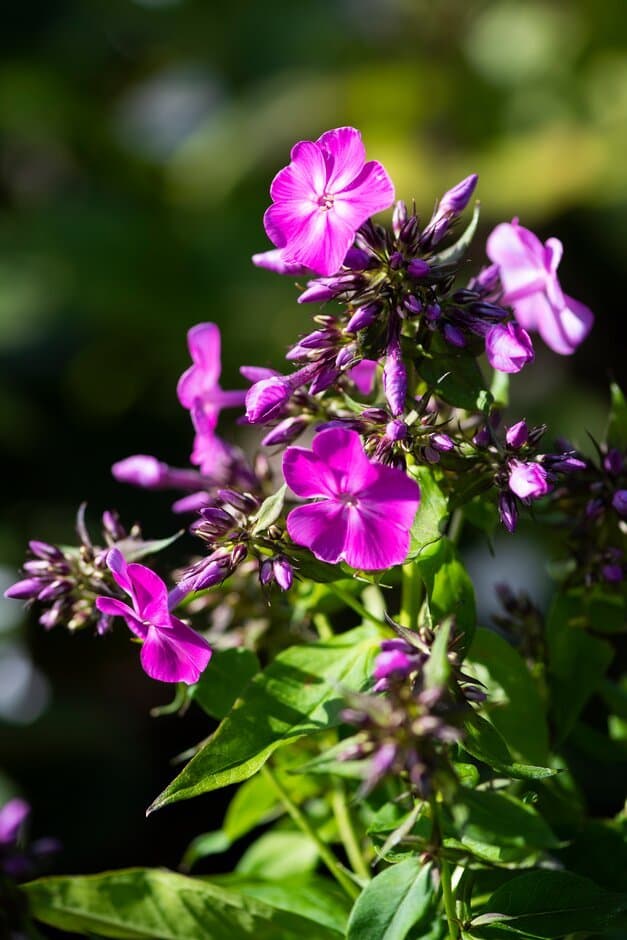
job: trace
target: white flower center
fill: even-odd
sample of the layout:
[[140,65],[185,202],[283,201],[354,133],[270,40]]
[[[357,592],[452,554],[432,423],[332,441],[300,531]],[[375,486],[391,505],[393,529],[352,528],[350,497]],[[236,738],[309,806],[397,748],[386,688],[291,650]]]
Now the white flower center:
[[324,193],[318,200],[318,204],[323,210],[327,211],[333,208],[334,202],[334,195],[330,193]]

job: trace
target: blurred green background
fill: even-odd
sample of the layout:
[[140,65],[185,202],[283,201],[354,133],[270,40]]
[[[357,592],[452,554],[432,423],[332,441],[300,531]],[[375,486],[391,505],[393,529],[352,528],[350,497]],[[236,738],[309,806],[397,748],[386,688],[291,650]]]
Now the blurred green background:
[[[415,200],[425,216],[440,193],[473,170],[479,172],[482,226],[473,257],[480,264],[485,236],[496,222],[516,216],[543,236],[558,235],[567,246],[560,273],[565,290],[596,310],[595,332],[571,361],[544,353],[513,383],[517,414],[546,421],[584,447],[587,430],[601,434],[608,376],[625,379],[624,243],[627,190],[627,69],[625,0],[502,0],[317,0],[311,3],[192,0],[23,0],[4,11],[0,38],[0,445],[2,452],[1,574],[6,585],[14,579],[28,537],[70,541],[75,507],[87,498],[93,520],[103,508],[118,506],[127,522],[140,518],[149,537],[173,532],[168,496],[152,496],[114,485],[108,470],[114,459],[145,451],[182,466],[190,449],[191,430],[173,390],[186,361],[185,330],[198,320],[213,319],[223,328],[224,387],[237,387],[240,363],[276,364],[312,312],[296,306],[294,284],[251,266],[250,254],[268,247],[262,224],[270,180],[298,138],[314,138],[330,127],[351,123],[362,130],[370,157],[383,161],[396,183],[398,197]],[[56,834],[66,845],[58,870],[84,870],[147,862],[175,865],[192,834],[218,826],[223,795],[177,807],[145,822],[142,811],[174,772],[167,761],[208,731],[202,718],[148,720],[147,708],[168,698],[169,691],[143,677],[123,630],[103,642],[24,624],[19,604],[4,602],[0,608],[0,764],[7,775],[0,794],[19,787],[35,805],[35,834]],[[513,556],[510,541],[503,554],[511,569],[541,580],[533,550]]]

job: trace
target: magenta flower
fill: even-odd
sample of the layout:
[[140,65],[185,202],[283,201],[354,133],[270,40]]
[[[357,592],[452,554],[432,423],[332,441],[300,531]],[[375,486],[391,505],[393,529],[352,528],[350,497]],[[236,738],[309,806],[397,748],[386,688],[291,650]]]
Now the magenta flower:
[[152,678],[165,682],[196,683],[211,659],[211,650],[207,642],[186,624],[171,614],[168,605],[168,592],[165,584],[151,569],[136,563],[128,564],[119,550],[114,548],[108,553],[107,564],[116,582],[131,597],[132,607],[115,598],[100,596],[96,598],[96,607],[104,614],[123,617],[132,633],[143,640],[140,658],[143,669]]
[[20,831],[23,825],[30,814],[30,806],[26,801],[18,797],[9,800],[0,810],[0,846],[12,846],[17,842]]
[[505,373],[517,373],[528,363],[534,360],[534,352],[532,343],[527,331],[516,323],[498,324],[490,328],[486,334],[485,341],[486,355],[491,366],[498,371]]
[[394,200],[394,187],[384,167],[376,161],[365,162],[365,150],[359,131],[349,126],[327,131],[316,141],[300,141],[291,150],[291,162],[274,177],[270,191],[273,202],[264,215],[264,225],[269,238],[282,251],[282,261],[300,264],[323,276],[330,276],[338,271],[354,239],[356,231],[370,216],[391,206]]
[[509,477],[508,484],[511,491],[521,499],[538,499],[547,493],[550,488],[546,471],[540,464],[533,462],[525,462],[513,459],[509,464]]
[[491,261],[497,265],[504,291],[503,302],[512,306],[517,320],[524,329],[538,331],[547,345],[555,352],[564,355],[572,354],[587,335],[593,325],[594,315],[588,307],[563,293],[557,274],[563,250],[562,242],[552,237],[543,245],[534,233],[521,226],[515,218],[512,223],[502,223],[493,230],[487,241],[487,253]]
[[201,409],[212,429],[216,428],[220,410],[225,407],[237,407],[244,403],[246,391],[223,391],[219,384],[221,369],[221,343],[219,328],[214,323],[199,323],[188,331],[188,345],[193,365],[184,372],[178,383],[177,392],[180,403],[190,411]]
[[331,427],[316,434],[311,451],[298,447],[289,447],[283,456],[283,472],[286,481],[296,495],[316,502],[294,508],[287,517],[288,532],[294,543],[308,547],[318,559],[333,564],[343,560],[353,568],[365,570],[381,570],[403,562],[409,549],[410,531],[420,500],[419,486],[402,471],[370,461],[365,453],[358,432]]
[[377,361],[368,359],[362,359],[347,372],[348,376],[362,395],[369,395],[373,392],[376,377]]

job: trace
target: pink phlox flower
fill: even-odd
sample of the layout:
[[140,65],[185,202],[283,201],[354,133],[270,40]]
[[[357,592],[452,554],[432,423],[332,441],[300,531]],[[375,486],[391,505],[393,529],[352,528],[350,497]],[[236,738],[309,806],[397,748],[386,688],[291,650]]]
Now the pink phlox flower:
[[391,206],[394,200],[394,187],[384,167],[376,161],[365,162],[365,150],[359,131],[351,127],[341,127],[324,133],[317,141],[301,141],[292,148],[290,164],[275,175],[270,191],[273,202],[264,215],[264,225],[269,238],[281,251],[282,261],[302,265],[323,276],[333,275],[339,270],[359,228],[370,216]]
[[107,554],[107,564],[116,582],[131,597],[132,607],[115,598],[100,596],[95,600],[98,610],[107,615],[123,617],[132,633],[143,641],[140,657],[143,669],[150,677],[163,682],[182,682],[189,685],[197,682],[201,674],[207,666],[211,657],[211,650],[206,640],[170,612],[168,605],[168,592],[165,584],[151,569],[136,563],[128,564],[120,551],[114,548]]
[[511,491],[521,499],[530,500],[538,499],[549,492],[550,486],[546,470],[540,464],[533,462],[525,462],[513,459],[509,463],[509,475],[508,484]]
[[588,307],[563,293],[557,274],[563,251],[562,242],[550,237],[544,245],[533,232],[521,226],[515,218],[511,223],[502,223],[493,230],[487,241],[487,255],[498,266],[500,278],[504,291],[502,302],[511,306],[520,325],[526,330],[537,330],[545,342],[554,352],[564,355],[572,354],[589,333],[594,321],[594,315]]
[[374,388],[376,376],[377,361],[368,359],[363,359],[347,371],[347,376],[354,383],[360,394],[367,396],[371,394]]
[[420,493],[419,486],[402,471],[368,460],[358,432],[334,427],[319,432],[314,439],[311,451],[300,447],[289,447],[283,457],[283,471],[286,482],[296,495],[315,502],[292,509],[287,518],[288,532],[294,543],[308,547],[318,559],[333,564],[344,561],[353,568],[365,570],[381,570],[403,562],[409,550],[410,532],[419,503]]
[[190,329],[187,333],[189,350],[193,363],[182,375],[177,386],[177,393],[180,403],[190,411],[201,409],[214,430],[217,424],[220,410],[225,407],[237,407],[243,405],[245,397],[245,390],[237,391],[226,391],[221,388],[219,382],[221,371],[221,341],[219,328],[214,323],[200,323]]
[[527,364],[533,361],[535,356],[531,339],[525,329],[515,322],[504,324],[496,324],[488,330],[485,336],[485,348],[488,361],[495,370],[505,373],[517,373]]
[[19,834],[31,811],[30,806],[26,801],[18,797],[9,800],[0,810],[0,846],[9,846],[13,845],[17,842]]

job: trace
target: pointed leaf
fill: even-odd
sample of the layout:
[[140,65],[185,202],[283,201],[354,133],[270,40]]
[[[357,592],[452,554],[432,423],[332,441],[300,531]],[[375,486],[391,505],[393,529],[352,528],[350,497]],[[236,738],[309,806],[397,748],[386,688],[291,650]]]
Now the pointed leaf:
[[350,916],[347,932],[347,940],[405,940],[408,936],[420,938],[425,935],[419,928],[431,929],[436,916],[437,901],[433,886],[431,865],[423,865],[414,857],[394,865],[377,875],[366,887],[357,900]]
[[256,535],[264,531],[278,519],[282,512],[287,489],[287,485],[283,484],[278,491],[265,499],[255,517],[254,518],[255,524],[252,530],[252,534]]
[[458,265],[464,258],[469,248],[477,229],[480,213],[480,203],[477,201],[474,206],[472,216],[468,225],[457,241],[433,256],[433,263],[438,265],[443,264]]
[[410,549],[407,560],[415,558],[426,546],[440,538],[442,534],[442,528],[448,514],[447,500],[439,486],[432,468],[424,466],[410,466],[407,471],[420,486],[420,504],[411,531]]
[[259,670],[259,661],[253,652],[243,647],[214,651],[208,666],[197,684],[190,689],[190,695],[205,712],[212,717],[222,719],[228,714],[237,698],[241,695],[250,680]]

